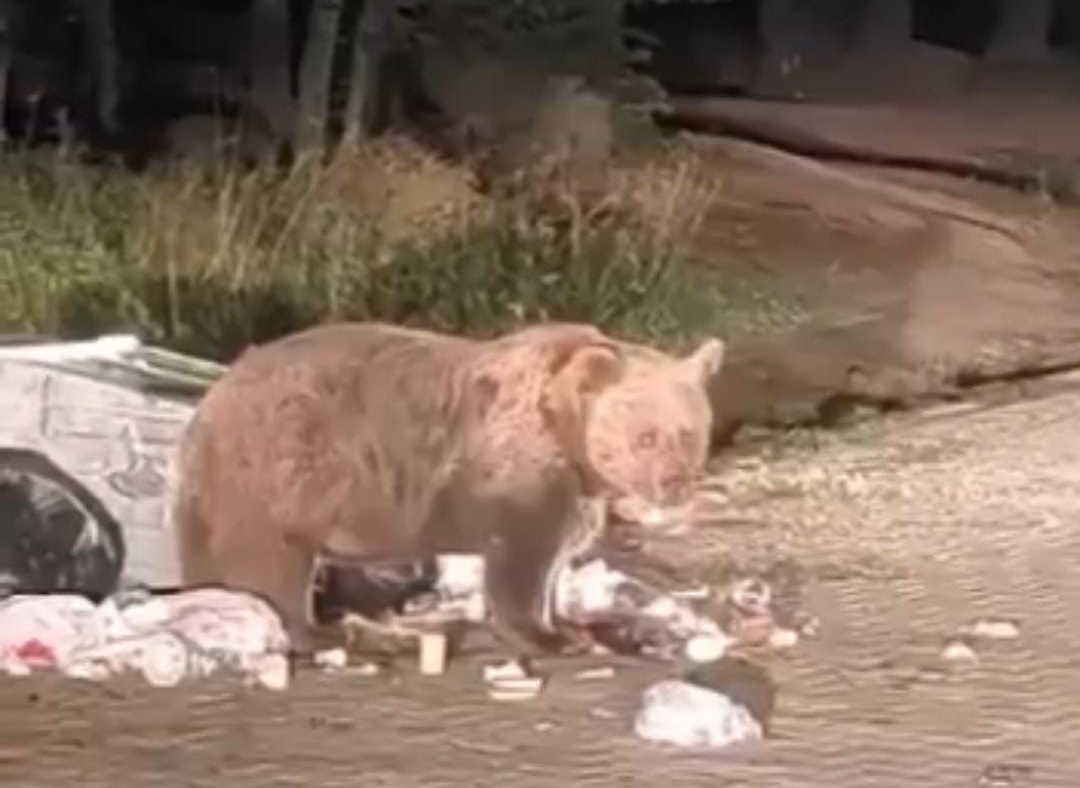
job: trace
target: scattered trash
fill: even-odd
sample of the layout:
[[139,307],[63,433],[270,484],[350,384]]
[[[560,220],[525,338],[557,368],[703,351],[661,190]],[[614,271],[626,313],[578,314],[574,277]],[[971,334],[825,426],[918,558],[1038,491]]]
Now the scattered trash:
[[351,675],[355,675],[363,677],[370,677],[378,675],[381,671],[380,667],[377,663],[370,661],[364,661],[346,668],[343,670]]
[[680,600],[696,600],[703,601],[710,598],[712,594],[711,588],[703,585],[692,589],[678,590],[672,591],[670,595],[674,598]]
[[482,623],[487,615],[483,587],[485,566],[483,556],[469,554],[444,554],[436,557],[436,576],[431,593],[416,596],[406,601],[403,611],[403,620],[436,622],[465,621],[472,623]]
[[621,572],[611,569],[603,559],[597,559],[577,568],[568,568],[561,572],[556,580],[554,608],[557,614],[564,618],[581,623],[586,623],[609,616],[619,605],[620,591],[633,582],[630,577]]
[[987,618],[979,618],[962,627],[961,632],[971,637],[998,640],[1017,639],[1020,635],[1020,627],[1017,621],[1009,619]]
[[224,672],[237,674],[270,688],[283,689],[289,681],[288,641],[276,612],[266,603],[251,595],[220,589],[199,589],[165,596],[143,596],[125,601],[115,597],[96,605],[83,597],[71,595],[20,595],[0,601],[0,668],[12,675],[25,675],[36,669],[51,668],[73,677],[99,681],[122,672],[135,671],[154,687],[174,686],[187,678]]
[[583,625],[602,625],[620,633],[614,639],[630,644],[653,656],[672,660],[681,653],[696,661],[718,658],[726,652],[729,641],[717,622],[697,613],[691,605],[674,594],[664,594],[608,566],[604,560],[596,559],[577,569],[564,571],[557,581],[555,610],[563,617]]
[[438,569],[434,560],[409,561],[393,561],[385,560],[359,561],[341,554],[327,551],[318,555],[313,578],[312,612],[319,623],[342,621],[351,614],[374,620],[389,612],[400,613],[407,602],[434,595],[436,578]]
[[950,639],[945,645],[942,652],[942,658],[947,661],[957,663],[974,663],[978,661],[978,657],[976,653],[970,645],[962,639]]
[[35,669],[56,667],[66,662],[71,651],[80,644],[101,637],[103,618],[94,604],[83,596],[58,594],[45,597],[22,595],[13,596],[0,601],[0,668],[10,675],[26,675]]
[[[776,626],[771,609],[772,594],[771,588],[766,582],[755,577],[748,577],[738,581],[732,586],[728,596],[729,621],[728,626],[729,633],[741,644],[753,646],[771,645]],[[785,642],[783,635],[780,642]]]
[[289,685],[291,674],[291,669],[288,657],[284,654],[266,654],[258,659],[258,671],[255,677],[259,684],[268,689],[279,691],[287,689]]
[[603,666],[595,668],[580,671],[575,675],[575,679],[580,680],[603,680],[615,678],[615,669],[611,666]]
[[769,720],[775,707],[777,688],[766,669],[744,659],[726,656],[718,660],[691,670],[681,679],[668,679],[655,684],[645,691],[633,725],[636,733],[642,739],[690,747],[722,747],[738,742],[761,739],[767,734]]
[[447,653],[447,636],[441,632],[425,632],[420,635],[419,642],[419,654],[420,674],[425,675],[439,675],[445,672]]
[[520,662],[513,660],[509,660],[502,663],[485,665],[483,669],[483,674],[484,680],[490,683],[507,682],[512,682],[527,678],[530,678],[527,672]]
[[711,597],[707,589],[663,594],[620,572],[610,569],[602,559],[597,559],[580,568],[564,572],[558,581],[556,610],[565,617],[583,624],[599,623],[620,626],[626,631],[625,640],[641,644],[644,652],[670,660],[680,653],[694,663],[706,663],[722,659],[733,645],[768,646],[781,651],[795,647],[803,635],[812,636],[820,628],[817,619],[807,616],[798,629],[778,627],[772,613],[772,590],[769,584],[756,577],[743,578],[733,584],[727,596],[725,625],[698,613],[687,600]]
[[[724,624],[698,612],[692,602],[714,597],[708,586],[665,593],[610,567],[605,560],[597,558],[582,565],[563,569],[555,580],[553,591],[553,614],[564,620],[588,628],[596,639],[599,653],[608,654],[621,650],[632,650],[670,661],[684,659],[699,665],[722,659],[734,645],[770,645],[777,650],[795,648],[803,634],[816,632],[817,620],[809,617],[799,629],[778,628],[771,612],[772,590],[769,584],[756,577],[744,578],[733,584],[726,596]],[[347,613],[342,620],[350,631],[367,632],[420,643],[422,674],[435,675],[445,672],[447,626],[484,621],[484,557],[472,554],[438,555],[428,591],[404,599],[400,612],[378,620]]]
[[771,616],[770,606],[772,599],[771,587],[764,581],[754,577],[748,577],[740,580],[732,586],[729,596],[732,603],[737,610],[747,616]]
[[708,663],[722,658],[727,652],[731,640],[722,633],[706,635],[698,635],[690,639],[685,646],[685,654],[687,658],[696,663]]
[[348,656],[345,649],[339,647],[316,652],[313,659],[316,666],[332,670],[340,670],[346,668],[348,664]]
[[436,560],[438,575],[435,590],[445,598],[451,600],[464,600],[466,609],[473,613],[468,620],[482,621],[484,615],[482,590],[485,573],[485,564],[482,556],[467,554],[442,554]]
[[974,664],[980,660],[974,646],[976,640],[1013,640],[1020,636],[1019,622],[1011,619],[985,617],[975,619],[960,627],[957,635],[948,639],[945,643],[941,655],[942,659],[949,662]]
[[129,637],[100,645],[86,651],[78,652],[61,666],[61,670],[70,677],[102,682],[115,674],[130,670],[137,670],[152,687],[172,687],[178,685],[189,674],[189,655],[187,646],[180,638],[170,632],[157,632],[139,637]]
[[543,678],[536,676],[530,676],[518,661],[509,661],[501,664],[484,666],[483,673],[484,679],[488,685],[488,694],[492,699],[501,701],[524,700],[535,698],[543,687]]
[[[685,649],[687,642],[699,635],[711,639],[709,648],[702,648],[703,640],[692,651],[696,654],[723,655],[728,644],[718,623],[697,613],[685,598],[708,596],[708,589],[680,593],[664,594],[610,567],[603,559],[596,559],[576,568],[566,568],[556,579],[553,604],[555,614],[565,620],[588,627],[597,626],[609,632],[613,641],[634,645],[655,656],[672,659]],[[400,634],[413,627],[413,637],[444,624],[484,621],[483,590],[484,564],[481,556],[460,554],[438,556],[438,574],[433,593],[420,595],[406,601],[401,615],[394,620]],[[610,648],[604,648],[600,653],[610,653]]]
[[776,650],[785,650],[795,647],[798,643],[800,638],[799,634],[796,630],[783,628],[774,628],[769,637],[769,645]]
[[814,638],[820,631],[820,621],[817,617],[806,615],[796,629],[802,637]]
[[634,721],[634,730],[639,737],[649,741],[687,747],[723,747],[738,742],[761,739],[763,735],[762,727],[749,711],[724,694],[682,681],[669,679],[659,682],[646,690]]

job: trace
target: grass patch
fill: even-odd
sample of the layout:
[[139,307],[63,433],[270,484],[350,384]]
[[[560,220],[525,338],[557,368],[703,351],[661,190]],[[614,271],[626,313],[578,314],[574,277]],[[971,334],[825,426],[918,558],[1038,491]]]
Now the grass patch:
[[614,166],[586,189],[557,162],[542,163],[493,189],[479,190],[468,168],[449,165],[404,140],[387,140],[347,151],[329,165],[301,162],[288,172],[171,166],[139,174],[24,152],[0,159],[0,325],[3,330],[80,337],[108,331],[135,331],[148,341],[225,360],[246,346],[324,320],[377,319],[481,336],[540,319],[582,320],[622,336],[668,345],[683,345],[719,326],[717,281],[691,258],[692,241],[715,194],[689,154],[671,155],[645,165]]

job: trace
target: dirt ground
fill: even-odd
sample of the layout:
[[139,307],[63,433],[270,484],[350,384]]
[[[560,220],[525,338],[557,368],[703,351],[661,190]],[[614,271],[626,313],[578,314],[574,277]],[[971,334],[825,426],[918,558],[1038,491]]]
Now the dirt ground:
[[[299,785],[322,786],[644,785],[891,786],[1074,786],[1080,783],[1080,657],[1080,571],[1080,446],[1072,429],[1080,403],[1080,378],[1063,377],[1019,399],[1004,389],[995,402],[950,406],[833,432],[791,433],[784,441],[730,451],[718,464],[712,486],[723,497],[722,516],[678,543],[655,548],[691,579],[715,576],[726,566],[786,579],[780,595],[820,620],[820,631],[788,654],[760,657],[780,686],[778,705],[768,740],[717,752],[679,751],[635,740],[630,726],[642,688],[667,672],[664,667],[620,658],[615,679],[577,680],[578,664],[560,664],[542,695],[531,701],[504,704],[487,699],[479,677],[481,657],[462,658],[444,677],[420,677],[410,661],[376,678],[302,671],[286,693],[247,690],[221,680],[163,691],[124,681],[98,686],[41,678],[0,681],[0,784],[7,786],[243,786]],[[976,615],[1017,618],[1019,639],[975,644],[978,664],[952,665],[940,657],[943,640]]]

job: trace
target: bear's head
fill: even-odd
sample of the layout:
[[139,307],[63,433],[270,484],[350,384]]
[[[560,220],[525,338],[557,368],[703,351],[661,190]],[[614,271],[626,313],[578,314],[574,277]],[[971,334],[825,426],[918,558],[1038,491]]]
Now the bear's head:
[[713,337],[683,358],[672,357],[640,346],[600,341],[576,348],[553,374],[549,398],[566,446],[600,485],[618,517],[660,530],[675,529],[685,524],[691,513],[698,478],[707,460],[713,417],[708,394],[709,383],[722,367],[726,345]]

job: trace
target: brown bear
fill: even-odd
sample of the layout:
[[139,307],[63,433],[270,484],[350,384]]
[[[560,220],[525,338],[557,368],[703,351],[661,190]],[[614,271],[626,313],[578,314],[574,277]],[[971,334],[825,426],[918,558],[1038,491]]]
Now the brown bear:
[[420,560],[441,552],[476,552],[486,557],[485,588],[493,633],[519,657],[568,650],[583,643],[571,627],[552,620],[552,579],[571,557],[588,547],[604,525],[609,509],[656,528],[685,520],[707,452],[712,416],[705,388],[722,363],[724,344],[712,338],[684,359],[616,340],[585,324],[544,323],[484,341],[376,323],[344,323],[312,328],[246,351],[206,393],[182,439],[173,515],[185,585],[220,584],[261,594],[278,608],[297,652],[312,648],[309,589],[316,560],[321,551],[366,560]]

